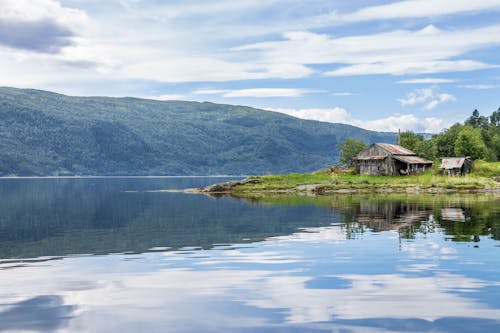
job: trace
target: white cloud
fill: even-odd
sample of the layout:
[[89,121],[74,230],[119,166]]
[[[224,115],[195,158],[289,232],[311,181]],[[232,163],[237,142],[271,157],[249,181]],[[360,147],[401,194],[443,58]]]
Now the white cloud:
[[439,104],[452,101],[456,101],[456,99],[453,95],[446,93],[439,93],[435,91],[435,88],[424,88],[422,89],[417,89],[409,93],[406,98],[402,99],[398,99],[402,106],[421,104],[425,104],[423,109],[429,110],[433,109]]
[[348,76],[365,75],[388,74],[393,75],[416,74],[427,74],[449,72],[458,72],[471,71],[497,67],[498,66],[470,60],[446,61],[438,61],[404,62],[398,60],[393,62],[384,62],[369,64],[359,64],[350,66],[342,67],[336,70],[326,72],[325,75],[330,76]]
[[144,98],[158,100],[162,101],[171,100],[184,100],[187,98],[186,95],[180,94],[164,94],[160,95],[152,96],[147,96]]
[[286,108],[267,108],[267,110],[273,111],[290,115],[301,119],[305,119],[314,120],[333,123],[338,123],[353,124],[356,122],[344,108],[336,107],[331,109],[321,108],[294,109]]
[[354,93],[348,92],[334,92],[336,93],[331,93],[332,96],[350,96],[354,95]]
[[340,14],[336,11],[316,17],[316,22],[323,24],[341,24],[345,23],[377,20],[415,18],[423,17],[427,18],[445,15],[473,12],[488,11],[500,11],[500,0],[477,0],[473,1],[465,0],[408,0],[406,1],[399,1],[387,4],[362,8],[354,12],[345,14]]
[[437,78],[420,78],[418,79],[410,79],[397,81],[397,83],[402,84],[433,84],[448,83],[452,83],[457,81],[453,79]]
[[193,94],[198,95],[207,95],[218,94],[222,94],[226,93],[231,90],[225,89],[200,89],[192,92]]
[[230,89],[205,89],[197,90],[193,91],[193,94],[201,95],[214,94],[219,94],[226,98],[243,97],[254,97],[258,98],[277,97],[301,97],[306,94],[318,92],[317,90],[302,89],[296,88],[253,88],[249,89],[238,89],[234,90]]
[[471,84],[469,85],[461,85],[458,87],[469,89],[483,90],[499,88],[500,86],[500,85],[482,84]]
[[[491,68],[497,65],[473,59],[461,59],[470,51],[494,46],[500,43],[500,25],[457,30],[441,29],[431,26],[418,30],[413,29],[386,31],[380,33],[362,32],[355,36],[350,30],[340,37],[306,31],[321,26],[331,26],[334,22],[311,20],[326,6],[300,1],[273,0],[260,2],[251,0],[233,1],[216,0],[209,3],[200,0],[159,2],[155,1],[119,0],[123,7],[110,2],[63,1],[48,0],[1,0],[0,19],[26,23],[49,21],[63,28],[62,33],[39,45],[22,42],[22,47],[52,52],[49,58],[16,49],[0,48],[0,67],[2,71],[2,84],[47,88],[51,85],[61,87],[64,83],[101,81],[105,79],[125,82],[139,80],[180,83],[189,82],[221,82],[239,80],[296,79],[307,77],[315,73],[315,64],[328,64],[331,69],[325,74],[333,77],[372,74],[417,74],[475,70]],[[369,20],[397,14],[385,13],[388,8],[401,15],[422,15],[426,17],[443,13],[488,10],[497,8],[498,1],[465,2],[460,0],[437,4],[424,1],[404,1],[387,5],[368,7],[342,15],[346,20]],[[332,96],[348,96],[351,93],[339,91]],[[9,37],[9,43],[21,43],[19,39]],[[226,97],[235,97],[236,92],[228,92]],[[283,4],[287,4],[287,13],[281,11]],[[427,83],[447,83],[436,79]],[[253,97],[260,92],[246,92]],[[64,36],[62,44],[57,37]],[[32,37],[29,42],[40,40]],[[83,9],[69,8],[79,6]],[[268,11],[269,16],[261,14]],[[269,42],[253,43],[264,40]]]
[[292,116],[303,119],[314,120],[333,123],[340,123],[347,124],[375,131],[392,132],[396,132],[400,129],[403,131],[409,130],[410,131],[428,133],[437,133],[450,126],[452,123],[439,118],[434,117],[418,118],[412,114],[400,115],[395,115],[384,118],[369,120],[356,119],[344,108],[337,107],[330,109],[317,108],[301,109],[267,108],[267,110],[283,113]]
[[140,1],[128,0],[120,0],[120,3],[129,11],[136,15],[140,15],[144,17],[162,22],[178,18],[193,17],[206,17],[210,15],[219,15],[241,13],[242,11],[255,10],[268,7],[277,1],[259,1],[249,0],[229,1],[225,0],[199,1],[169,2],[161,2],[149,4]]
[[456,59],[469,51],[475,50],[500,44],[500,24],[486,27],[464,30],[442,30],[432,26],[428,26],[420,30],[398,30],[368,35],[363,35],[335,38],[328,35],[301,31],[285,33],[283,40],[250,44],[232,49],[241,52],[245,51],[252,52],[260,61],[293,64],[335,64],[346,65],[324,73],[329,76],[343,76],[373,74],[391,74],[396,75],[467,71],[496,67],[496,65],[473,60]]
[[[500,25],[462,30],[442,30],[432,26],[417,30],[397,30],[380,33],[341,37],[289,29],[305,30],[316,25],[307,20],[319,11],[319,6],[311,5],[316,9],[304,10],[304,4],[299,1],[290,5],[290,12],[297,16],[292,21],[288,14],[277,14],[277,8],[284,4],[284,0],[276,0],[261,3],[249,0],[234,2],[218,0],[209,4],[200,1],[159,3],[125,0],[120,1],[125,7],[116,6],[117,17],[109,17],[88,7],[90,20],[84,11],[67,7],[67,3],[74,5],[84,2],[60,2],[53,0],[0,0],[11,8],[0,16],[32,22],[49,19],[73,33],[65,43],[37,46],[42,49],[57,51],[57,57],[43,60],[44,69],[27,70],[21,65],[5,81],[27,83],[79,80],[104,76],[117,80],[137,79],[164,82],[220,82],[237,80],[284,79],[295,79],[309,76],[315,72],[310,65],[331,64],[340,66],[325,73],[330,76],[344,76],[370,74],[416,74],[475,70],[495,67],[495,64],[459,58],[467,52],[500,44]],[[273,25],[272,33],[283,33],[284,39],[233,47],[245,36],[259,36],[259,40],[269,37],[268,25]],[[273,12],[273,22],[259,16],[263,9]],[[36,63],[38,59],[34,55],[21,54],[29,62]],[[493,8],[491,3],[481,2],[475,9]],[[67,67],[81,65],[81,69],[65,73]],[[461,10],[474,7],[459,1]],[[250,20],[240,20],[248,12],[253,13]],[[186,24],[193,18],[200,20],[200,24]],[[415,1],[403,1],[407,4],[417,5]]]
[[177,55],[161,55],[156,59],[139,59],[137,63],[124,64],[123,73],[128,78],[146,79],[164,82],[195,82],[206,81],[219,82],[237,80],[264,79],[271,78],[301,78],[310,75],[313,71],[305,66],[300,64],[246,62],[238,61],[230,61],[211,56],[199,57],[187,54],[181,54]]
[[2,20],[17,21],[30,22],[48,20],[53,20],[65,25],[76,27],[87,22],[88,16],[81,10],[62,6],[59,1],[51,0],[1,0],[1,6],[0,17]]

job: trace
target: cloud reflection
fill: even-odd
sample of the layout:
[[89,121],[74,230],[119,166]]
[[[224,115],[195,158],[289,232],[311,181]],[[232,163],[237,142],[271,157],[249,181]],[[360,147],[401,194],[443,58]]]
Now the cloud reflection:
[[7,310],[0,312],[0,331],[11,331],[15,330],[26,331],[53,331],[66,325],[72,316],[75,306],[65,305],[63,297],[55,295],[41,295],[8,305]]
[[[300,330],[370,327],[374,329],[408,331],[450,331],[462,322],[490,329],[499,327],[500,310],[488,307],[470,296],[471,292],[500,285],[494,282],[468,277],[439,270],[439,263],[429,263],[410,260],[397,273],[367,274],[354,273],[356,265],[334,267],[328,273],[318,274],[309,252],[311,245],[319,253],[331,253],[347,245],[339,242],[343,233],[340,226],[333,225],[328,227],[311,228],[286,237],[274,237],[254,248],[203,250],[194,252],[171,252],[136,255],[137,260],[125,260],[123,256],[82,257],[50,262],[45,266],[22,267],[4,271],[0,277],[0,298],[5,299],[12,298],[11,290],[22,296],[35,293],[60,295],[45,301],[49,306],[13,307],[2,312],[2,319],[33,309],[45,315],[52,328],[75,309],[79,310],[69,322],[68,331],[91,329],[95,331],[158,331],[165,327],[174,332],[219,331],[271,330],[277,326]],[[432,255],[442,253],[444,247],[434,243],[426,247]],[[417,246],[403,249],[402,254],[411,258],[421,249]],[[319,278],[327,281],[341,281],[341,284],[313,284]],[[50,327],[42,321],[32,321],[34,326]],[[422,276],[415,273],[426,269],[430,274]],[[19,304],[31,304],[29,299]],[[56,311],[53,315],[47,308]],[[4,329],[15,329],[4,325]],[[62,304],[74,304],[69,307]]]

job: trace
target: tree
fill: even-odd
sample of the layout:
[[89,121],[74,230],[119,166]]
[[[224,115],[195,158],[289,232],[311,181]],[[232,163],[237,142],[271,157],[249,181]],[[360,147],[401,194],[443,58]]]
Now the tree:
[[454,148],[456,156],[470,156],[474,159],[483,159],[486,157],[487,149],[482,137],[481,132],[479,129],[468,126],[466,126],[458,133]]
[[458,123],[456,123],[448,129],[439,134],[435,136],[431,139],[435,144],[437,157],[451,157],[455,156],[455,144],[458,134],[464,126]]
[[352,138],[347,138],[344,142],[337,145],[340,151],[340,155],[339,162],[343,165],[350,167],[354,166],[354,162],[353,158],[360,152],[367,147],[366,143],[361,140],[356,139]]
[[491,149],[495,152],[496,156],[496,160],[500,160],[500,133],[498,133],[494,135],[492,141],[492,145]]
[[435,144],[434,140],[430,139],[429,140],[425,140],[418,142],[414,150],[414,151],[417,155],[425,158],[431,160],[435,160],[437,157],[437,148]]
[[484,116],[480,116],[479,112],[476,108],[470,117],[465,121],[465,125],[469,125],[475,128],[479,128],[479,127],[483,128],[487,128],[488,126],[488,118]]
[[400,146],[404,147],[413,151],[415,151],[415,150],[417,146],[420,142],[424,141],[424,137],[422,135],[414,133],[410,131],[407,131],[400,134]]
[[476,109],[475,109],[472,114],[465,122],[466,125],[469,125],[473,127],[477,127],[479,123],[479,117],[480,119],[479,111]]
[[500,107],[496,110],[498,111],[493,112],[491,116],[490,117],[490,124],[497,127],[500,126]]

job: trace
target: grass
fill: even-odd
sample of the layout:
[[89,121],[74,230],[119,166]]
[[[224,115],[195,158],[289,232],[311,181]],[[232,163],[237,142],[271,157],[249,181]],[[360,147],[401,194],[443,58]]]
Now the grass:
[[500,162],[491,162],[479,161],[475,161],[474,164],[473,174],[478,176],[489,177],[500,177]]
[[480,189],[499,188],[500,184],[494,179],[500,177],[500,162],[493,163],[478,161],[475,165],[474,170],[471,174],[461,177],[453,177],[442,175],[439,169],[432,169],[422,174],[406,176],[384,176],[360,175],[339,171],[303,174],[270,175],[255,177],[250,177],[248,182],[234,188],[234,192],[257,192],[261,191],[280,192],[299,192],[313,189],[318,193],[327,193],[341,190],[362,191],[394,191],[398,192],[428,190],[437,189],[446,190],[467,191]]
[[284,194],[244,192],[237,196],[241,199],[253,203],[272,206],[282,205],[289,206],[308,206],[313,205],[341,209],[355,204],[370,203],[400,202],[415,203],[419,203],[434,207],[440,208],[444,205],[453,206],[488,205],[498,204],[499,194],[495,193],[487,193],[480,195],[473,193],[455,193],[451,194],[445,193],[440,194],[422,193],[355,193],[347,195],[343,194],[334,194],[326,196],[317,197],[313,196],[300,196],[293,193]]

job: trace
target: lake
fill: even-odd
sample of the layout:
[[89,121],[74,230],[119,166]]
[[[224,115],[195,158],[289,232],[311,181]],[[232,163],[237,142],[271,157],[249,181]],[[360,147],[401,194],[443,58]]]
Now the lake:
[[280,195],[237,198],[166,192],[159,191],[203,186],[229,178],[59,178],[55,179],[0,179],[0,331],[81,332],[493,332],[500,332],[500,195],[444,195],[341,195],[315,198]]

